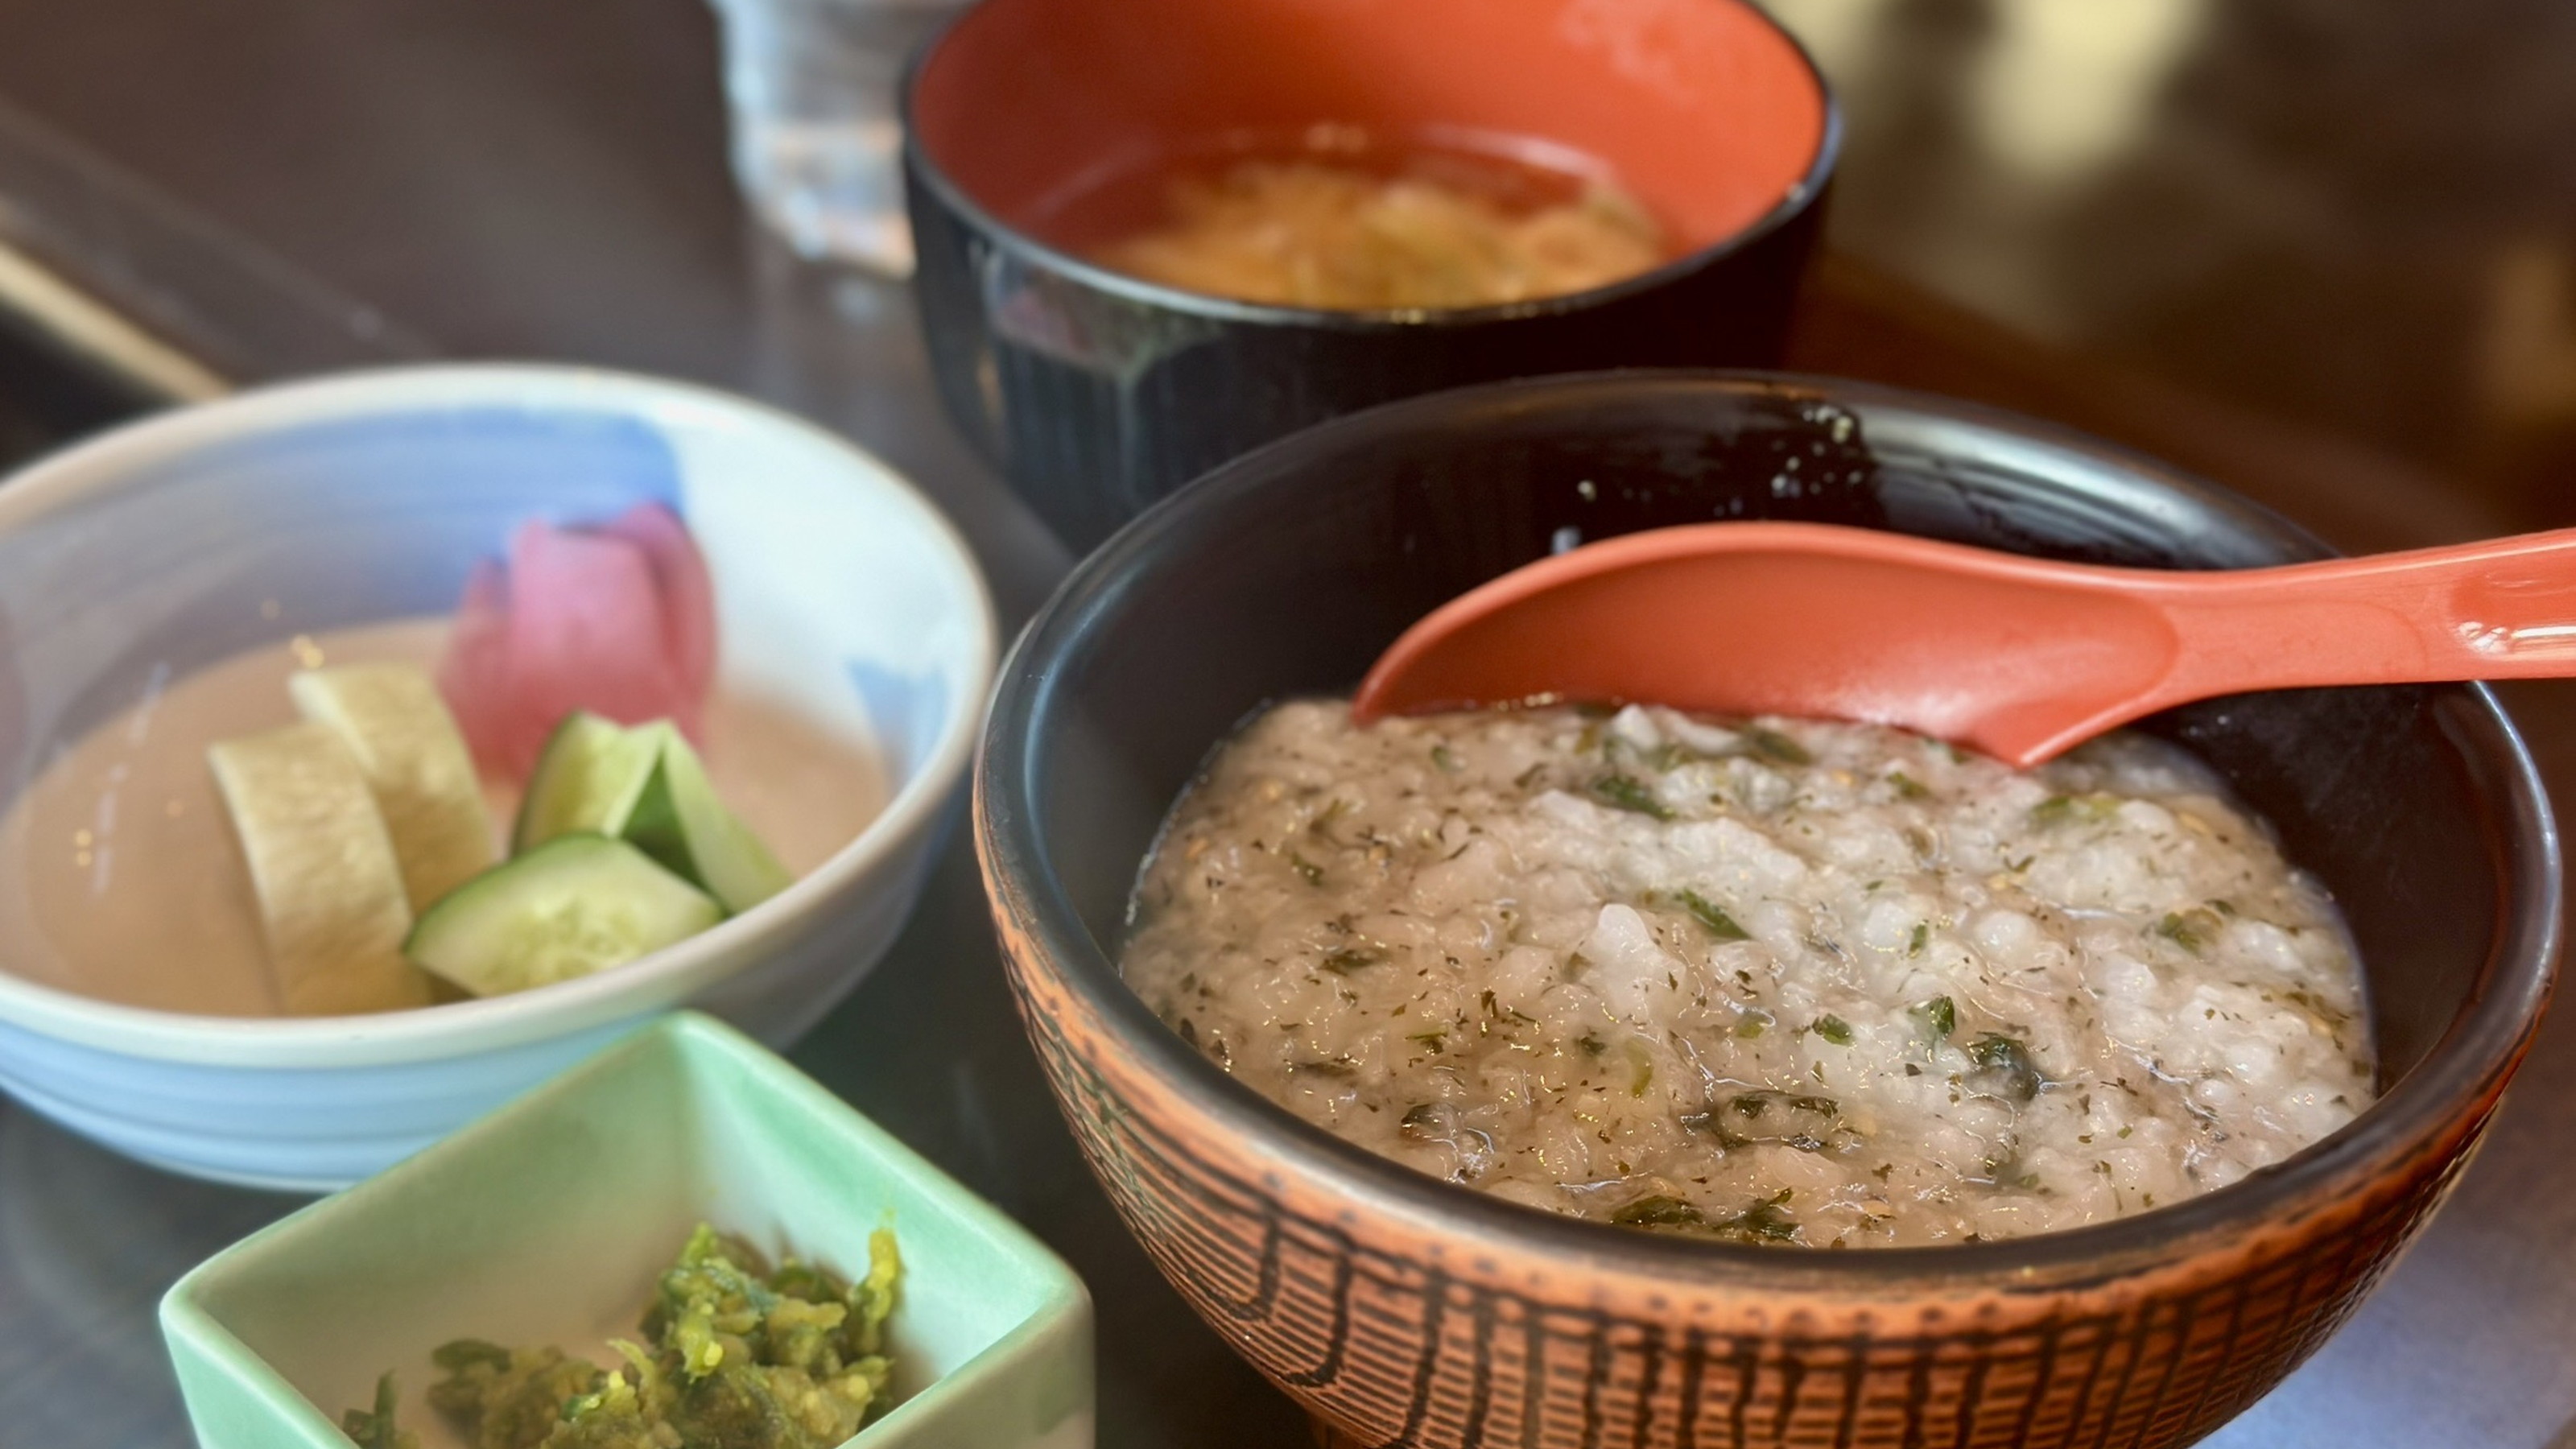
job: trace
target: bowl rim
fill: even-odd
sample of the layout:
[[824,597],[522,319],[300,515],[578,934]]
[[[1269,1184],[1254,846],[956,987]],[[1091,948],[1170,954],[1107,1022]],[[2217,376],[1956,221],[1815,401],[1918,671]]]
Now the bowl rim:
[[1316,460],[1368,447],[1373,440],[1575,403],[1611,404],[1652,395],[1782,397],[1851,409],[1880,430],[1899,417],[2003,444],[2023,459],[2051,456],[2244,524],[2255,537],[2322,556],[2333,552],[2307,531],[2259,504],[2118,446],[2007,411],[1865,382],[1746,370],[1623,370],[1482,384],[1390,403],[1297,433],[1238,458],[1149,509],[1078,566],[1020,636],[1001,673],[975,779],[975,838],[995,903],[1041,950],[1037,969],[1086,1005],[1132,1065],[1231,1129],[1238,1149],[1261,1160],[1265,1174],[1301,1179],[1343,1199],[1346,1211],[1437,1226],[1461,1251],[1497,1251],[1708,1288],[1864,1295],[1895,1282],[2022,1289],[2098,1282],[2118,1270],[2182,1258],[2191,1248],[2323,1210],[2424,1151],[2495,1098],[2529,1046],[2550,993],[2560,942],[2560,845],[2550,805],[2529,750],[2485,684],[2459,686],[2483,737],[2459,738],[2506,847],[2497,937],[2467,1003],[2416,1067],[2343,1128],[2278,1164],[2181,1203],[2079,1227],[1975,1243],[1799,1252],[1637,1231],[1526,1206],[1416,1172],[1305,1121],[1208,1061],[1156,1018],[1093,939],[1060,882],[1033,869],[1042,856],[1029,799],[1037,752],[1036,722],[1050,714],[1061,659],[1087,642],[1093,620],[1123,595],[1128,574],[1157,555],[1162,538]]
[[757,964],[789,930],[891,863],[909,838],[933,825],[968,768],[996,665],[996,623],[988,583],[963,537],[943,512],[893,467],[842,436],[776,407],[695,384],[585,366],[536,363],[440,363],[369,368],[258,387],[114,428],[38,460],[0,485],[0,532],[12,531],[81,501],[135,487],[139,470],[218,443],[277,429],[383,413],[466,406],[589,410],[766,433],[800,440],[919,527],[951,590],[942,606],[962,611],[970,626],[967,653],[956,662],[969,685],[949,701],[937,738],[902,785],[858,834],[778,895],[696,936],[612,970],[511,995],[388,1012],[336,1017],[234,1017],[172,1011],[104,1000],[14,974],[0,962],[0,1023],[74,1045],[158,1061],[284,1069],[378,1066],[452,1058],[557,1038],[665,1008]]
[[959,27],[969,22],[980,5],[962,6],[916,48],[901,75],[898,104],[905,169],[952,214],[962,219],[990,245],[1035,270],[1053,272],[1132,303],[1215,322],[1368,334],[1413,329],[1443,329],[1587,312],[1651,292],[1708,269],[1780,230],[1816,205],[1830,185],[1843,144],[1845,124],[1836,93],[1810,51],[1794,33],[1753,0],[1723,0],[1743,10],[1790,49],[1816,91],[1820,108],[1819,135],[1806,167],[1774,204],[1734,231],[1650,268],[1595,287],[1510,302],[1461,307],[1338,309],[1265,303],[1187,290],[1139,278],[1078,256],[1003,221],[969,193],[934,157],[916,122],[917,91],[923,73]]

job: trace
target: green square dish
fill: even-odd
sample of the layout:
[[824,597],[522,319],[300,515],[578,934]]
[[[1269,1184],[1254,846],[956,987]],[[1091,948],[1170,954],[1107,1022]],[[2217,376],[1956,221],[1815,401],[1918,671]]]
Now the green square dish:
[[1018,1225],[762,1047],[708,1017],[675,1014],[393,1168],[302,1210],[208,1260],[179,1281],[161,1302],[160,1321],[202,1449],[347,1449],[340,1412],[371,1403],[378,1375],[394,1370],[401,1386],[400,1422],[428,1449],[462,1449],[464,1441],[426,1405],[432,1347],[460,1336],[558,1347],[611,1364],[606,1339],[632,1336],[658,1276],[699,1220],[846,1272],[865,1272],[871,1230],[892,1225],[905,1263],[898,1307],[889,1324],[897,1404],[848,1443],[870,1449],[1089,1449],[1093,1442],[1092,1314],[1087,1291],[1070,1269]]

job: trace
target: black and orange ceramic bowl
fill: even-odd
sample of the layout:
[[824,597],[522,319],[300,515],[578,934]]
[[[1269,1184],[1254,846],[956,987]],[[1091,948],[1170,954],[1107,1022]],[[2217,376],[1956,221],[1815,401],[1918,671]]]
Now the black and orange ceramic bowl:
[[1335,1138],[1254,1094],[1173,1034],[1120,981],[1114,963],[1130,887],[1164,813],[1214,742],[1264,700],[1351,688],[1383,645],[1434,604],[1547,552],[1563,529],[1585,538],[1719,516],[1847,522],[2043,555],[2151,567],[2234,568],[2319,556],[2318,542],[2254,505],[2140,459],[2015,418],[1860,385],[1737,376],[1629,374],[1496,385],[1403,402],[1306,432],[1228,465],[1136,522],[1081,566],[1031,626],[1005,668],[979,764],[975,832],[1016,994],[1054,1090],[1116,1208],[1170,1279],[1221,1335],[1350,1445],[2167,1447],[2195,1440],[2263,1394],[2339,1325],[2444,1197],[2528,1045],[2553,977],[2560,887],[2554,826],[2528,756],[2491,696],[2476,686],[2307,690],[2213,700],[2146,721],[2215,764],[2342,904],[2366,968],[2385,1094],[2350,1126],[2283,1163],[2193,1201],[2078,1230],[1976,1245],[1838,1252],[1676,1239],[1552,1215],[1421,1176]]
[[[918,264],[915,284],[939,390],[953,418],[1071,544],[1087,549],[1146,505],[1218,463],[1297,428],[1390,399],[1496,378],[1618,366],[1751,366],[1775,363],[1837,149],[1838,123],[1822,80],[1796,43],[1745,0],[982,0],[923,53],[906,87],[906,166]],[[1163,196],[1150,180],[1182,161],[1321,128],[1397,147],[1414,144],[1546,160],[1561,171],[1605,173],[1659,219],[1672,246],[1663,266],[1590,290],[1496,306],[1424,311],[1330,311],[1232,300],[1139,281],[1083,259],[1095,245],[1147,220]]]

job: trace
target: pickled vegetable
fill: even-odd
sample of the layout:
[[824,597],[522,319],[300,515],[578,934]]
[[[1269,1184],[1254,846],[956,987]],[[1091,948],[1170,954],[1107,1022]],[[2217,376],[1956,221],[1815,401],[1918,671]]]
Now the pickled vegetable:
[[[900,1259],[891,1230],[871,1235],[869,1272],[856,1282],[791,1257],[773,1269],[753,1246],[701,1223],[660,1281],[639,1327],[644,1342],[614,1341],[621,1362],[606,1369],[550,1346],[513,1348],[477,1339],[454,1340],[433,1351],[432,1361],[444,1376],[427,1391],[431,1406],[477,1449],[834,1449],[890,1405],[886,1322],[897,1302]],[[396,1431],[390,1375],[371,1411],[351,1410],[343,1421],[368,1449],[393,1449],[411,1438]]]

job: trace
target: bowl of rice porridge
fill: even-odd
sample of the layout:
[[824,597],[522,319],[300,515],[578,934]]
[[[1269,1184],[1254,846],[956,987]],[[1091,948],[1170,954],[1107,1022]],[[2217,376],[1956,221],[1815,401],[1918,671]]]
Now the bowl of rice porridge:
[[2186,1444],[2253,1402],[2336,1327],[2439,1201],[2522,1056],[2555,970],[2558,872],[2549,808],[2512,727],[2479,687],[2298,690],[2171,710],[2030,773],[1885,727],[1587,702],[1350,724],[1348,694],[1377,652],[1430,607],[1538,556],[1604,535],[1713,518],[1787,518],[1878,527],[2031,553],[2145,567],[2238,568],[2320,555],[2317,542],[2244,500],[2084,439],[1997,413],[1857,384],[1744,375],[1626,374],[1496,385],[1397,404],[1304,433],[1221,469],[1137,522],[1076,571],[1006,667],[978,770],[977,841],[1025,1022],[1085,1152],[1130,1227],[1191,1304],[1342,1443]]

